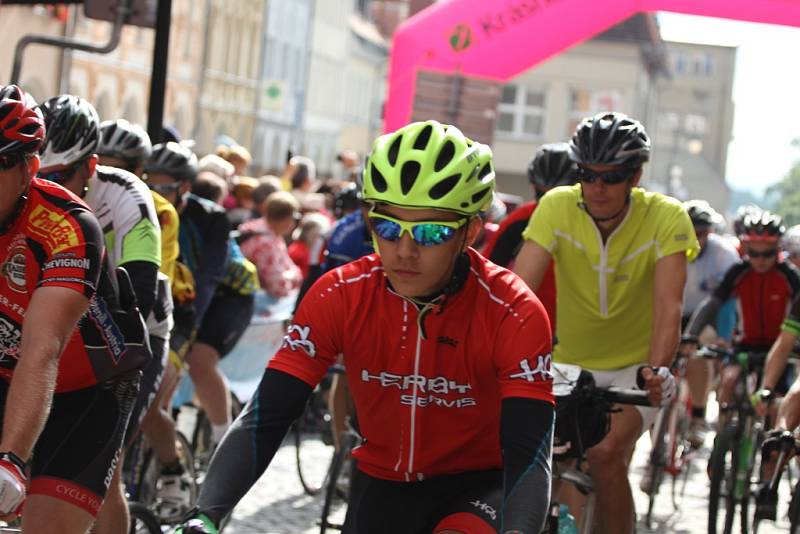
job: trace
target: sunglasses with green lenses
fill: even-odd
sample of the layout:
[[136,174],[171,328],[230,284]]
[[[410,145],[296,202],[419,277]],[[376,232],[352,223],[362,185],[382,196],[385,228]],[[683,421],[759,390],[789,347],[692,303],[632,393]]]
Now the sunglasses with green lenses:
[[398,241],[406,231],[418,245],[428,247],[442,244],[452,239],[456,234],[457,230],[466,224],[469,219],[465,218],[455,221],[403,221],[371,210],[368,215],[371,228],[378,237],[387,241]]

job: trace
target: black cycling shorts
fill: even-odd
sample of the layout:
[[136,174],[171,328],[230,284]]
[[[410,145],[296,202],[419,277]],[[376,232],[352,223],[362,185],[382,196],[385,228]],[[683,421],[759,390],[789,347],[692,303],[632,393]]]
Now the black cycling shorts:
[[[46,495],[82,509],[96,517],[113,475],[117,462],[121,461],[120,454],[123,436],[138,389],[139,377],[101,384],[75,391],[55,394],[46,424],[34,448],[31,466],[29,494]],[[0,379],[0,417],[4,412],[9,384]]]
[[254,308],[255,295],[242,295],[227,288],[221,288],[214,296],[203,318],[202,323],[197,333],[196,341],[204,343],[211,346],[217,350],[221,358],[230,353],[243,335],[251,320]]
[[143,370],[138,394],[134,404],[125,434],[124,443],[125,448],[130,446],[138,434],[141,422],[154,400],[160,388],[168,358],[168,343],[166,339],[151,335],[149,337],[151,351],[153,356],[150,362]]
[[503,472],[498,470],[466,472],[452,475],[444,475],[417,482],[404,482],[390,481],[374,478],[356,469],[351,484],[351,494],[343,534],[370,534],[376,532],[387,534],[429,534],[447,530],[454,530],[476,534],[495,534],[500,532],[503,491]]

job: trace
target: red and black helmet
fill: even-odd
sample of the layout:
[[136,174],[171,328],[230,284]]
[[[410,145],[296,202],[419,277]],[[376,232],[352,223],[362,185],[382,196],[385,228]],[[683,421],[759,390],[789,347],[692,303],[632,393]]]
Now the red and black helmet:
[[745,214],[743,220],[739,237],[741,241],[778,241],[786,231],[781,217],[768,211],[754,211]]
[[45,135],[44,118],[33,97],[26,93],[16,85],[0,86],[0,155],[27,153],[36,153],[42,145]]

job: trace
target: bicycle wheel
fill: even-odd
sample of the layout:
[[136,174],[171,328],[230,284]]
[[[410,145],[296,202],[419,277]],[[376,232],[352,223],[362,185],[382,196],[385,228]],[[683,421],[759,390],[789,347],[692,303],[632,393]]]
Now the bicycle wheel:
[[162,534],[161,526],[158,520],[145,504],[133,501],[128,503],[128,508],[130,516],[130,525],[129,534]]
[[326,484],[328,470],[320,470],[318,466],[330,464],[333,453],[333,448],[323,440],[323,427],[331,427],[330,418],[319,393],[314,393],[309,400],[306,409],[299,419],[295,422],[292,429],[295,448],[296,465],[299,479],[304,490],[307,494],[313,496],[318,494]]
[[[194,468],[198,478],[202,478],[206,471],[213,455],[212,436],[211,424],[205,412],[202,408],[198,408],[196,415],[194,428],[192,434],[191,449],[194,460]],[[243,408],[242,404],[234,394],[230,391],[231,421],[235,420]]]
[[[736,479],[739,453],[736,438],[737,429],[733,426],[727,426],[717,435],[711,457],[711,474],[709,503],[708,534],[731,534],[735,515],[736,503],[734,492]],[[718,528],[718,516],[724,508],[724,524],[722,528]]]
[[691,419],[688,406],[680,405],[672,412],[671,423],[670,440],[668,444],[668,449],[671,453],[671,461],[668,466],[668,470],[672,476],[671,494],[674,511],[679,510],[683,501],[691,469],[691,463],[697,453],[688,441],[688,433]]
[[672,405],[668,405],[659,414],[654,429],[651,452],[647,469],[648,473],[645,475],[650,482],[650,485],[648,493],[649,497],[648,509],[645,517],[645,524],[649,529],[653,528],[654,520],[653,514],[658,493],[664,475],[666,464],[667,444],[671,415],[674,410]]
[[324,500],[320,524],[320,534],[324,534],[329,530],[342,530],[343,525],[330,522],[330,516],[335,503],[342,500],[347,501],[347,491],[342,491],[341,482],[345,470],[352,467],[352,463],[348,461],[353,445],[353,438],[349,433],[345,433],[340,441],[340,448],[333,456],[328,473]]
[[792,534],[800,534],[800,481],[799,479],[793,489],[789,510],[790,532]]
[[[757,450],[754,446],[752,455],[748,463],[748,468],[745,477],[744,491],[740,503],[740,528],[741,534],[751,534],[751,522],[753,519],[750,515],[750,506],[751,500],[755,501],[755,495],[752,491],[753,483],[753,476],[755,461],[755,451],[760,449],[760,445]],[[751,438],[755,441],[756,437]]]
[[195,461],[193,455],[193,449],[187,437],[181,432],[177,430],[176,435],[176,449],[179,461],[186,475],[190,482],[190,491],[191,495],[189,505],[190,508],[196,504],[200,486],[198,482],[195,467]]

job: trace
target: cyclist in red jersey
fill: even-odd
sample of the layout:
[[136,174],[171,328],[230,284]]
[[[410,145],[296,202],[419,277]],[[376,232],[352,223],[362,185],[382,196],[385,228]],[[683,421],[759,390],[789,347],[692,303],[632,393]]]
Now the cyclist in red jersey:
[[[742,217],[739,228],[744,259],[730,267],[722,281],[712,294],[700,304],[686,328],[685,333],[689,339],[696,338],[708,324],[713,324],[722,305],[731,297],[738,298],[739,323],[734,341],[738,350],[767,352],[779,336],[784,318],[794,297],[800,293],[800,273],[788,262],[781,257],[779,241],[785,230],[780,216],[756,209],[750,209]],[[734,365],[723,370],[718,402],[729,402],[732,397],[738,370]],[[784,394],[789,390],[788,376],[786,372],[772,385],[780,393]],[[688,354],[696,348],[696,342],[684,343],[683,350]]]
[[[78,198],[56,184],[34,178],[40,165],[37,152],[45,138],[44,119],[34,100],[16,86],[0,87],[0,248],[4,253],[0,292],[0,414],[4,414],[0,448],[0,516],[16,513],[26,494],[27,476],[31,478],[23,518],[24,533],[53,532],[55,524],[59,533],[85,533],[91,525],[107,489],[118,455],[125,427],[138,384],[138,377],[105,380],[112,368],[127,357],[126,330],[111,320],[115,304],[100,270],[104,249],[101,227],[87,206]],[[138,315],[139,335],[144,336],[144,324]]]
[[[497,231],[487,241],[483,254],[493,262],[509,269],[513,268],[514,260],[524,241],[522,235],[542,196],[552,188],[564,185],[574,185],[577,181],[576,166],[569,156],[569,143],[552,143],[541,146],[529,164],[527,173],[535,194],[535,200],[521,205],[501,222]],[[556,296],[554,266],[551,262],[536,293],[547,311],[554,330],[556,315]]]
[[539,533],[548,508],[550,487],[550,453],[554,416],[550,363],[551,339],[549,320],[541,303],[517,276],[491,263],[470,247],[483,224],[479,215],[490,203],[495,180],[490,147],[468,140],[457,128],[429,121],[414,123],[376,139],[365,169],[363,197],[371,206],[367,218],[377,252],[325,273],[305,296],[276,356],[271,360],[256,394],[223,440],[211,464],[199,501],[199,513],[178,531],[185,533],[216,532],[216,526],[265,470],[292,421],[302,413],[307,397],[342,352],[364,442],[354,450],[356,464],[344,533]]

